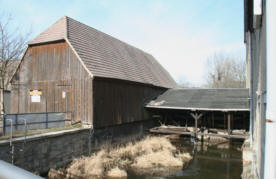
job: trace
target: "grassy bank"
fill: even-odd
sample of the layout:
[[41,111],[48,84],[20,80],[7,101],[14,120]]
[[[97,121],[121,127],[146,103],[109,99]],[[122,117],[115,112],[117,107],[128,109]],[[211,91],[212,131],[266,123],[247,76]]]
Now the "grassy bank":
[[[68,178],[101,178],[105,177],[110,178],[127,178],[127,171],[131,170],[133,172],[152,174],[158,174],[158,171],[167,171],[181,169],[193,158],[187,153],[180,153],[171,143],[168,138],[162,137],[147,137],[137,142],[130,142],[122,146],[112,147],[107,148],[100,151],[99,152],[88,157],[84,157],[76,159],[65,169],[55,170],[51,170],[49,173],[49,178],[59,178],[64,175]],[[169,172],[163,172],[167,174]]]

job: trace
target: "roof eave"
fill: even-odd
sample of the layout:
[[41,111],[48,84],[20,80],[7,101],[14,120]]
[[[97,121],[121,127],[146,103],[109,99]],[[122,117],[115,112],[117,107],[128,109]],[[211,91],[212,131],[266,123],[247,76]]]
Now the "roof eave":
[[149,108],[162,109],[174,109],[181,110],[198,111],[213,111],[230,112],[247,111],[248,111],[249,113],[250,109],[234,108],[228,108],[230,109],[222,108],[194,108],[184,107],[180,107],[164,106],[156,106],[146,105],[145,108]]
[[94,76],[91,72],[86,66],[83,61],[78,54],[72,45],[68,38],[65,38],[65,40],[68,44],[74,53],[81,64],[87,72],[91,78],[94,78]]
[[41,45],[53,43],[63,42],[66,40],[63,38],[59,38],[61,39],[50,40],[52,41],[36,42],[38,43],[33,42],[29,42],[28,45],[28,46],[32,46]]

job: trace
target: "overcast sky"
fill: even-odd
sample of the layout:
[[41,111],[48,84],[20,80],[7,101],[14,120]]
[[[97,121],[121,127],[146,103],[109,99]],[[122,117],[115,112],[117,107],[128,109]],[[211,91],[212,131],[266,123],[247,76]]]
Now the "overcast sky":
[[42,1],[32,0],[0,0],[0,12],[11,13],[13,16],[13,26],[20,25],[20,30],[23,34],[31,28],[32,32],[31,38],[33,38],[46,29],[57,20],[65,15],[113,36],[121,40],[139,48],[153,55],[169,72],[177,82],[189,82],[196,86],[204,84],[206,68],[206,59],[214,53],[227,53],[241,56],[245,56],[245,48],[243,42],[243,0],[130,0],[47,0]]

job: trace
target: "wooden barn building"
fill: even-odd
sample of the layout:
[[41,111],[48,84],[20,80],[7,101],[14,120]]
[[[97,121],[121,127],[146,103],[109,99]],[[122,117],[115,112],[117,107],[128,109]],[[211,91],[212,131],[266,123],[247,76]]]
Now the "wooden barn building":
[[100,128],[149,119],[148,118],[144,109],[144,105],[154,98],[168,89],[176,86],[175,82],[166,70],[155,60],[153,56],[143,51],[73,19],[65,16],[63,17],[30,42],[21,62],[12,80],[11,103],[11,113],[45,113],[52,112],[71,113],[72,121],[92,125],[96,128]]

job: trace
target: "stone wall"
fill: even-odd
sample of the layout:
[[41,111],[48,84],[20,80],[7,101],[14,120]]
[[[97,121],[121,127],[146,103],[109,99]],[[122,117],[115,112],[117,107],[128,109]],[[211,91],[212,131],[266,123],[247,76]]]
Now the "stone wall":
[[73,158],[79,157],[83,155],[88,155],[89,153],[99,149],[104,143],[117,143],[117,144],[138,136],[142,136],[147,129],[155,125],[154,121],[142,121],[134,123],[130,123],[122,125],[99,129],[95,131],[91,131],[90,128],[83,128],[64,131],[54,132],[31,136],[28,136],[25,142],[24,137],[14,139],[12,143],[14,147],[14,154],[12,158],[12,148],[9,140],[0,141],[0,159],[6,161],[15,165],[32,172],[40,174],[46,174],[50,168],[58,168],[66,166],[71,162]]
[[12,160],[12,148],[9,141],[0,141],[0,159],[12,163],[13,159],[13,164],[29,171],[40,173],[47,173],[50,167],[61,167],[69,163],[75,157],[88,154],[88,145],[89,129],[74,129],[72,130],[57,132],[53,132],[45,134],[36,135],[27,137],[26,141],[22,138],[15,139],[12,144],[14,147],[14,154]]
[[243,179],[247,179],[254,178],[254,173],[253,173],[254,171],[252,163],[253,161],[253,153],[252,148],[251,148],[249,139],[248,139],[244,141],[242,148],[242,157],[243,165],[243,169],[241,177]]

